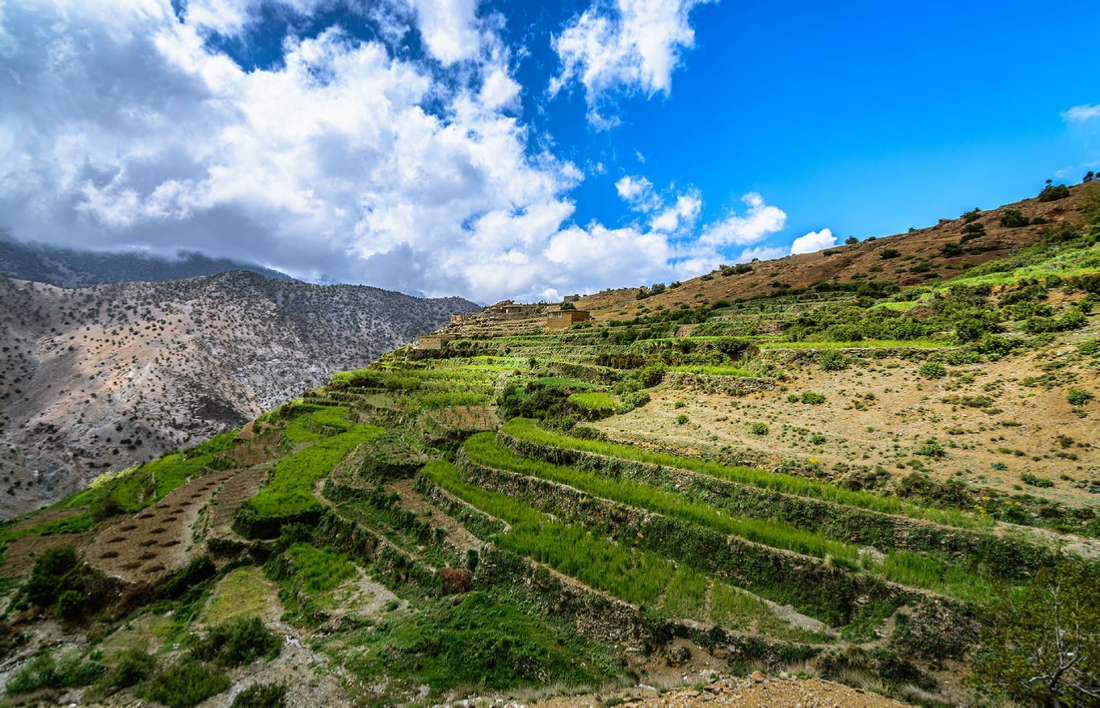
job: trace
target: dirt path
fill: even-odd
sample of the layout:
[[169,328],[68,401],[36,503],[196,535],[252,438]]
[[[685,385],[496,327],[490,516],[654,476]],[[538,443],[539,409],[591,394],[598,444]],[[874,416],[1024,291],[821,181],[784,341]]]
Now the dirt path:
[[[907,704],[864,690],[815,678],[768,678],[755,671],[752,677],[742,679],[709,677],[714,680],[701,688],[686,688],[661,695],[655,687],[641,686],[628,690],[617,696],[621,701],[620,705],[636,708],[685,708],[713,704],[721,704],[756,708],[764,706],[785,706],[805,708],[901,708]],[[582,696],[559,697],[530,702],[532,706],[543,708],[570,708],[601,705],[606,697],[588,695]]]
[[86,558],[97,570],[128,582],[147,580],[153,581],[186,565],[193,555],[192,530],[199,517],[199,510],[209,503],[216,489],[233,475],[234,470],[213,472],[198,478],[174,490],[158,503],[137,514],[128,514],[115,518],[102,526],[87,551]]
[[217,491],[211,500],[209,526],[206,538],[220,538],[241,541],[246,541],[232,530],[235,513],[242,503],[258,493],[262,485],[267,479],[273,463],[267,462],[240,471],[228,479]]
[[483,543],[458,522],[441,510],[427,502],[414,488],[414,480],[401,480],[390,485],[385,491],[392,493],[396,492],[401,496],[400,508],[412,512],[435,528],[444,528],[447,532],[447,541],[463,554],[468,550],[481,548]]

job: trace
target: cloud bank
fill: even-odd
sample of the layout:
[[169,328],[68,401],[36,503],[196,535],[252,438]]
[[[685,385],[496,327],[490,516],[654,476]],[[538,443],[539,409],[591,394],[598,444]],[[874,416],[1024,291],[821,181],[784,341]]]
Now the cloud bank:
[[[539,148],[522,120],[511,51],[499,37],[495,18],[479,16],[476,0],[400,0],[371,6],[377,37],[364,40],[335,25],[311,36],[286,36],[278,63],[244,68],[211,41],[213,36],[249,39],[259,5],[251,0],[190,0],[178,14],[168,0],[29,0],[0,9],[0,226],[18,237],[77,247],[142,247],[167,254],[182,246],[273,267],[305,280],[365,283],[426,295],[461,294],[487,303],[506,297],[530,299],[697,275],[724,260],[724,248],[756,245],[783,227],[787,215],[756,194],[745,195],[745,211],[702,224],[703,196],[693,189],[659,191],[645,176],[624,176],[614,187],[636,219],[618,227],[572,223],[576,207],[569,195],[585,174],[571,162]],[[681,48],[691,46],[690,2],[670,5],[623,2],[611,30],[618,57],[585,69],[594,91],[627,80],[647,91],[666,91]],[[303,17],[338,5],[340,0],[283,0],[281,11]],[[422,57],[395,50],[394,43],[413,30],[421,34]],[[581,17],[603,17],[595,9]]]

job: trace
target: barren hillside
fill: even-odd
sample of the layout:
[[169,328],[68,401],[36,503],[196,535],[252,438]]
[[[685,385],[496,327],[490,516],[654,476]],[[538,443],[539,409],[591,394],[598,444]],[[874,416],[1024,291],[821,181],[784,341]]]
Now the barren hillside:
[[364,286],[317,286],[239,271],[179,281],[111,284],[69,290],[0,276],[0,475],[6,494],[0,494],[0,513],[8,517],[77,490],[93,476],[109,470],[120,470],[243,424],[263,411],[326,381],[333,372],[364,366],[383,354],[446,322],[449,315],[478,309],[476,304],[459,298],[423,299]]

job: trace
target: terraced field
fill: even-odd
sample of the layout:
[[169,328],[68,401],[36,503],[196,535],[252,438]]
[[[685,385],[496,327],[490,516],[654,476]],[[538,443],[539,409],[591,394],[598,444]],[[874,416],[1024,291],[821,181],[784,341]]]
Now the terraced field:
[[[85,492],[4,529],[9,662],[0,671],[20,696],[39,690],[67,699],[60,676],[111,703],[148,698],[171,671],[205,671],[203,686],[241,686],[278,679],[274,668],[219,665],[194,637],[231,637],[248,617],[283,632],[308,671],[324,677],[309,691],[291,679],[295,700],[388,705],[587,691],[614,698],[625,684],[709,683],[715,672],[821,677],[922,705],[971,705],[980,700],[1083,700],[1083,690],[1061,685],[1044,694],[1001,679],[1030,639],[1014,634],[1020,606],[1042,628],[1042,597],[1072,589],[1078,630],[1058,636],[1094,651],[1094,588],[1100,547],[1100,451],[1093,418],[1100,369],[1096,284],[1081,277],[1082,250],[1097,249],[1097,226],[1044,257],[1073,261],[1066,281],[1001,278],[1000,290],[967,284],[903,289],[862,279],[801,289],[777,286],[764,297],[650,309],[645,298],[605,303],[596,320],[551,334],[539,321],[470,316],[446,329],[457,337],[440,350],[406,347],[361,370],[346,372],[225,437],[101,480]],[[54,618],[75,637],[66,653],[48,650],[34,632],[36,612]],[[52,683],[33,684],[45,669],[27,661],[35,653],[52,658]],[[115,677],[140,660],[149,670],[124,686]],[[230,692],[210,689],[212,705],[228,705]]]

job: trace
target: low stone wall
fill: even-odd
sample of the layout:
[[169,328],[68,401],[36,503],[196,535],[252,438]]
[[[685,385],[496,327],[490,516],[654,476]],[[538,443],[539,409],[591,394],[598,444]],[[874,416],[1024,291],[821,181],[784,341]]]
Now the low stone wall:
[[774,380],[761,378],[715,375],[671,371],[664,374],[663,382],[675,388],[681,388],[713,394],[723,394],[735,396],[741,396],[756,392],[774,390],[776,385]]
[[682,494],[746,517],[783,520],[796,526],[819,529],[835,538],[888,551],[895,549],[927,552],[946,557],[970,557],[987,565],[996,574],[1009,578],[1023,577],[1031,570],[1052,562],[1050,550],[1013,537],[1005,537],[942,525],[926,521],[849,506],[825,500],[762,489],[685,470],[532,443],[498,432],[497,442],[513,451],[516,455],[592,472],[610,478],[637,481],[668,491]]

